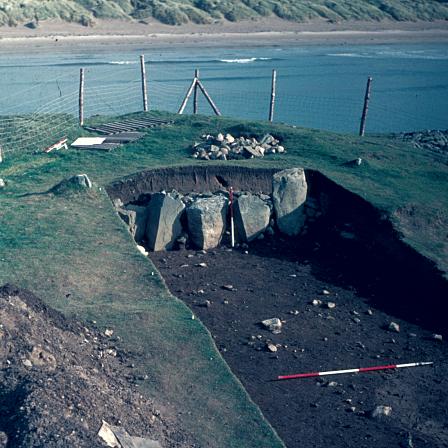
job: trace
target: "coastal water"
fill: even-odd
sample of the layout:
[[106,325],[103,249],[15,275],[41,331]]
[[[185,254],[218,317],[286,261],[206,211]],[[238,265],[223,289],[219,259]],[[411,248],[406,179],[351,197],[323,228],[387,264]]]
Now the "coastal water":
[[[140,78],[139,55],[146,54],[150,108],[176,112],[191,82],[195,69],[199,69],[201,80],[224,115],[248,119],[268,119],[272,69],[277,69],[277,88],[275,121],[309,127],[345,132],[356,132],[359,126],[367,77],[373,76],[372,94],[367,123],[367,132],[393,132],[421,129],[448,128],[448,49],[445,44],[422,44],[303,46],[277,46],[250,48],[215,48],[181,47],[159,50],[140,48],[132,52],[82,52],[0,55],[0,116],[29,113],[77,113],[79,72],[80,67],[86,68],[85,91],[86,115],[103,114],[119,114],[142,109]],[[212,113],[208,105],[202,97],[199,102],[200,113]],[[192,111],[190,104],[185,112]]]

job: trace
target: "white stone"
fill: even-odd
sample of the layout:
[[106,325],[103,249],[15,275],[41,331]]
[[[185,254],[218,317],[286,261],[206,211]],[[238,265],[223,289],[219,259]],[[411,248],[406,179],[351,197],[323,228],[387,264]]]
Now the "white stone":
[[375,407],[371,414],[372,418],[377,418],[386,417],[390,416],[392,412],[392,407],[390,406],[380,405]]
[[393,332],[399,333],[400,331],[400,325],[395,322],[390,322],[388,329]]
[[266,327],[267,329],[275,334],[277,334],[281,332],[282,324],[281,320],[278,318],[272,318],[261,321],[262,325]]

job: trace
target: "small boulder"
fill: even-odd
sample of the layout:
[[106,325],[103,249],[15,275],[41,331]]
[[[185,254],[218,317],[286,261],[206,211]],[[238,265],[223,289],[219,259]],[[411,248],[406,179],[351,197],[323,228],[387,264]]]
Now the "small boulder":
[[278,318],[272,318],[270,319],[266,319],[261,322],[264,327],[270,331],[275,334],[277,334],[281,333],[282,323],[280,319]]
[[392,406],[378,405],[371,412],[371,417],[375,419],[380,419],[385,417],[389,417],[392,413]]
[[400,331],[400,325],[395,322],[390,322],[388,326],[388,330],[394,332],[399,333]]
[[4,188],[6,185],[6,181],[5,183],[4,179],[0,178],[0,188]]

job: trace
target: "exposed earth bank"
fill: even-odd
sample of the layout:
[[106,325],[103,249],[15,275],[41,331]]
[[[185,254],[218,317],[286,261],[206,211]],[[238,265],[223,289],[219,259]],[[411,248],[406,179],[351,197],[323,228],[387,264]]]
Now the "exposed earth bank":
[[110,424],[124,429],[129,435],[159,442],[162,447],[187,447],[195,446],[193,439],[180,427],[175,411],[154,403],[139,392],[139,383],[150,380],[134,372],[133,355],[118,349],[119,341],[112,333],[102,334],[92,326],[64,318],[60,313],[48,307],[38,298],[29,292],[9,285],[0,289],[0,447],[72,447],[99,448],[107,445],[97,436],[103,420]]

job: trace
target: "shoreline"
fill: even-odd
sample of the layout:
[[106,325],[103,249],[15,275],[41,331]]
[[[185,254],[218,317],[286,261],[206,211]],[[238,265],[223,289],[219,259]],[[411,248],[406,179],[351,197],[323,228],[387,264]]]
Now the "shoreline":
[[24,27],[12,28],[0,28],[0,46],[3,53],[42,51],[60,52],[76,50],[97,50],[114,51],[118,49],[162,48],[175,46],[230,47],[247,47],[289,45],[311,45],[315,44],[326,45],[409,43],[448,42],[448,21],[432,22],[346,22],[338,24],[331,24],[327,22],[293,23],[277,19],[252,22],[224,23],[212,25],[188,25],[175,27],[154,23],[143,24],[118,21],[105,21],[92,28],[87,28],[80,25],[55,22],[45,23],[35,31]]

